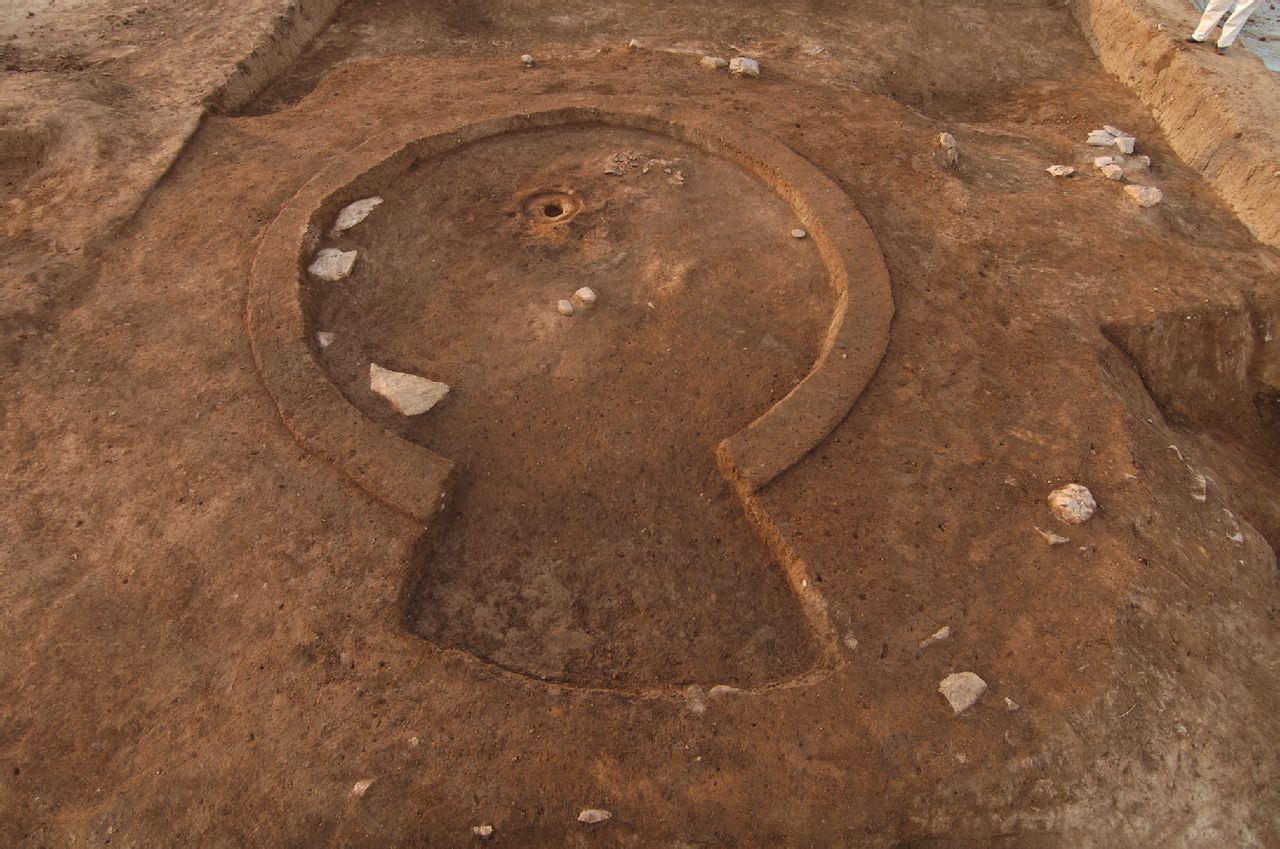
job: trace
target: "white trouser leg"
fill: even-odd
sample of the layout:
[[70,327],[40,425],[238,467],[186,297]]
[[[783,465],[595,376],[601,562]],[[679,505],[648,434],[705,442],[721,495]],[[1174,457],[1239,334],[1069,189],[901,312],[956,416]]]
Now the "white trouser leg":
[[1205,41],[1218,22],[1230,8],[1233,0],[1209,0],[1199,23],[1192,36],[1198,41]]
[[1238,0],[1234,11],[1223,26],[1223,32],[1217,44],[1222,47],[1229,47],[1234,43],[1253,10],[1257,7],[1259,0]]

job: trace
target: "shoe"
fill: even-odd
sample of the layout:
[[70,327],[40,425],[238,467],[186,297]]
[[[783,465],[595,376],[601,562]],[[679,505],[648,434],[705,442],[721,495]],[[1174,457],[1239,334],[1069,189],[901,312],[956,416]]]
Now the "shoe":
[[1185,42],[1192,44],[1200,44],[1204,43],[1204,42],[1196,38],[1195,39],[1194,35],[1186,37]]
[[1222,46],[1220,45],[1216,47],[1217,55],[1226,55],[1228,51],[1228,47]]

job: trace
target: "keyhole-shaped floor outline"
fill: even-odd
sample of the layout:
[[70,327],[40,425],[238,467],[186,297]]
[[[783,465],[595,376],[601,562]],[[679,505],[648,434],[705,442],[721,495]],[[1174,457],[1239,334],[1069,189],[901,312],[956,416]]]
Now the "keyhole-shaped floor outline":
[[[750,525],[782,569],[819,649],[812,666],[828,667],[838,662],[839,646],[825,603],[809,576],[756,499],[755,493],[801,458],[842,420],[874,373],[886,348],[892,307],[887,271],[870,229],[843,192],[805,160],[771,138],[749,129],[650,103],[630,100],[549,106],[535,111],[501,115],[467,123],[428,122],[396,128],[370,140],[311,181],[291,200],[264,233],[254,268],[245,317],[258,367],[287,427],[308,450],[332,461],[365,491],[426,526],[410,570],[430,569],[430,554],[448,523],[440,520],[458,481],[452,461],[388,431],[349,401],[320,364],[308,324],[303,269],[321,245],[338,208],[399,180],[422,164],[475,143],[509,134],[551,128],[619,128],[664,136],[735,164],[766,185],[787,205],[813,242],[830,283],[833,312],[812,368],[785,396],[748,425],[719,443],[714,458]],[[498,665],[532,677],[611,687],[607,681],[558,677],[489,658]],[[414,571],[405,581],[406,609],[423,574]],[[789,679],[804,672],[788,669]]]

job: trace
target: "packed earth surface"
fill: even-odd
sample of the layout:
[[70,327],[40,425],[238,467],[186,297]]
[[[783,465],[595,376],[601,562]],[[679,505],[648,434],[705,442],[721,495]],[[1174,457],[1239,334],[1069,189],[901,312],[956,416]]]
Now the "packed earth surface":
[[[808,847],[1269,847],[1280,840],[1280,251],[1259,241],[1196,169],[1180,160],[1146,106],[1098,63],[1069,9],[1057,2],[695,4],[369,0],[317,3],[35,2],[0,7],[1,405],[5,484],[0,493],[0,620],[9,639],[0,670],[0,845],[19,847],[803,846]],[[818,444],[749,487],[733,474],[724,443],[783,402],[825,361],[840,317],[889,316],[861,288],[886,269],[893,310],[885,339],[864,339],[873,367]],[[761,179],[753,139],[764,138],[820,176],[875,240],[844,257],[849,289],[834,287],[827,221],[807,197]],[[567,126],[520,126],[411,158],[395,173],[355,165],[480,118],[567,108],[589,117]],[[324,389],[283,396],[262,337],[261,286],[296,292],[292,350]],[[340,233],[326,199],[287,242],[289,274],[263,281],[281,220],[344,168],[351,197],[382,199]],[[426,413],[404,416],[370,382],[373,365],[448,385]],[[594,109],[694,117],[711,135],[695,141],[588,119]],[[1137,139],[1116,180],[1103,175],[1087,137],[1106,126]],[[356,251],[351,270],[328,279],[307,269],[321,250]],[[1049,496],[1073,483],[1086,488],[1093,507],[1065,514]],[[409,510],[375,484],[381,471],[428,499]],[[758,58],[758,78],[703,65],[703,56]],[[1143,208],[1123,188],[1154,185],[1163,199]]]

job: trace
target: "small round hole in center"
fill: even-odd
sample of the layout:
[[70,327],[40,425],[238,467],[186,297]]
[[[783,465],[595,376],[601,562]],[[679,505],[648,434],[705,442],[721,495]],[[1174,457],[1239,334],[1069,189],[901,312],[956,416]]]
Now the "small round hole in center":
[[558,202],[553,202],[547,204],[544,208],[544,214],[548,217],[558,217],[563,214],[563,208]]

